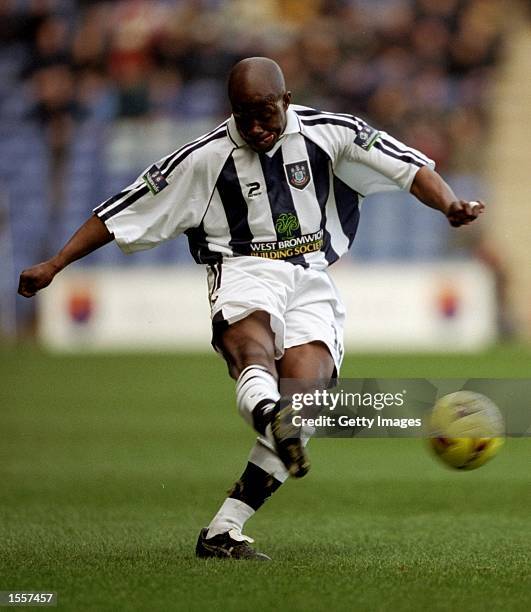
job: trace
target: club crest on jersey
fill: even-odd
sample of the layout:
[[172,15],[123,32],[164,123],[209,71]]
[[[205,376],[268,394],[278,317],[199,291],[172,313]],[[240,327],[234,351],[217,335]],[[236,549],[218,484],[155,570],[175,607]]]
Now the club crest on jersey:
[[289,184],[296,189],[303,190],[309,183],[311,179],[309,167],[307,161],[300,161],[295,163],[285,164],[285,168]]
[[156,165],[154,165],[141,177],[144,181],[153,195],[157,194],[169,185],[162,173]]
[[373,128],[364,122],[362,122],[362,127],[358,131],[356,138],[354,140],[355,144],[366,150],[369,150],[375,142],[379,135],[379,131]]

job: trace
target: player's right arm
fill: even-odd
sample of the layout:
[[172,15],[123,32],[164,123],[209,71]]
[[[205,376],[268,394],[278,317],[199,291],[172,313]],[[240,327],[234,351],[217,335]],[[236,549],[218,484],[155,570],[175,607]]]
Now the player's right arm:
[[21,271],[19,282],[18,293],[25,297],[33,297],[39,290],[48,286],[52,281],[55,275],[71,263],[85,256],[113,240],[114,236],[107,228],[104,222],[94,214],[78,229],[63,248],[53,258]]
[[52,258],[25,270],[21,273],[18,292],[25,297],[31,297],[51,283],[56,274],[69,264],[85,256],[114,239],[123,252],[128,253],[151,248],[184,232],[188,229],[197,227],[201,222],[208,206],[218,176],[233,146],[226,136],[226,126],[224,122],[209,133],[182,147],[146,169],[134,182],[119,193],[103,202],[94,209],[94,215],[81,226],[59,253]]

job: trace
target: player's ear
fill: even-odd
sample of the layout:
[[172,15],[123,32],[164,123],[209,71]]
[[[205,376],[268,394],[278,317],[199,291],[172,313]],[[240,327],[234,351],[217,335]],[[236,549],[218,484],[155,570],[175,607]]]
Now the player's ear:
[[288,110],[287,109],[291,101],[291,91],[287,91],[283,96],[283,102],[284,110]]

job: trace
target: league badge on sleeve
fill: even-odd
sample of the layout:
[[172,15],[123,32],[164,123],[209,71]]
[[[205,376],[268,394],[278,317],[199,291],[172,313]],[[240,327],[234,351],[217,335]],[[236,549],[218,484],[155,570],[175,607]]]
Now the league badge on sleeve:
[[153,195],[157,194],[165,188],[168,184],[162,173],[156,165],[154,164],[142,177],[144,181]]
[[302,190],[309,184],[311,177],[308,162],[304,160],[298,162],[285,164],[285,168],[289,184],[296,189]]
[[366,123],[360,120],[357,121],[362,125],[358,130],[357,136],[354,140],[355,144],[368,151],[376,141],[379,135],[379,131],[373,128]]

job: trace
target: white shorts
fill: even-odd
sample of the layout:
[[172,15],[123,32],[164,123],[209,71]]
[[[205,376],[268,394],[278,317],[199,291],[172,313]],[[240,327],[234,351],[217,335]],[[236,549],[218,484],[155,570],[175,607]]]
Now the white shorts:
[[327,346],[332,356],[338,375],[343,356],[343,330],[345,310],[336,286],[326,271],[307,269],[282,261],[275,261],[248,256],[223,258],[223,263],[209,265],[207,274],[213,331],[213,347],[219,350],[215,342],[217,333],[224,328],[244,318],[253,312],[259,310],[269,313],[275,341],[275,359],[281,358],[287,348],[315,341],[321,341]]

